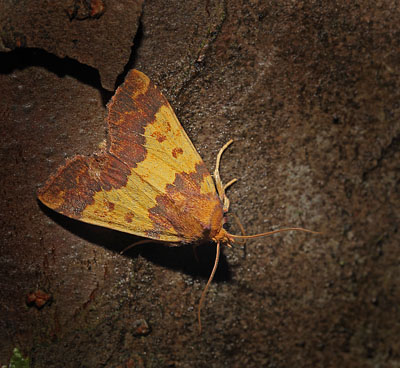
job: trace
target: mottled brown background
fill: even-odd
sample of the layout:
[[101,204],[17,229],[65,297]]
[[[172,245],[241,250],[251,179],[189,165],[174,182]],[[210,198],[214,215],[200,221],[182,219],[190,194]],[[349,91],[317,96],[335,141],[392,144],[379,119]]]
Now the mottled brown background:
[[[400,365],[399,173],[400,169],[400,10],[394,1],[335,1],[174,1],[146,0],[140,19],[141,1],[105,2],[105,12],[97,18],[70,19],[67,7],[82,6],[88,2],[13,2],[0,1],[0,119],[1,123],[0,222],[0,363],[6,365],[14,347],[19,347],[35,367],[395,367]],[[158,84],[173,105],[182,123],[210,170],[220,146],[232,137],[236,142],[223,158],[222,175],[226,181],[236,176],[240,179],[229,191],[232,212],[239,216],[249,234],[295,224],[325,232],[322,236],[293,233],[250,241],[245,248],[226,249],[203,311],[203,335],[198,335],[194,309],[210,271],[216,249],[208,244],[199,249],[197,262],[190,247],[171,249],[155,245],[142,245],[122,257],[118,252],[137,238],[70,220],[41,207],[35,197],[36,190],[68,156],[92,153],[105,137],[105,104],[131,67],[144,71]],[[26,294],[39,288],[52,295],[52,302],[39,310],[25,305]],[[152,328],[148,336],[136,336],[137,321],[144,318]]]

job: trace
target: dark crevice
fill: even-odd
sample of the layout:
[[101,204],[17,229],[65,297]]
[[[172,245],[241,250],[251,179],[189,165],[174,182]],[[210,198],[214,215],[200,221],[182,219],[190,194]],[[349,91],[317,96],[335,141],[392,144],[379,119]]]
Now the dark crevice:
[[61,78],[67,76],[74,78],[82,83],[90,86],[98,90],[101,96],[104,107],[108,102],[113,94],[114,93],[107,90],[102,87],[99,73],[97,69],[70,58],[69,57],[61,58],[44,50],[37,48],[20,48],[9,52],[0,52],[0,74],[10,74],[17,70],[23,70],[30,67],[41,67],[56,75]]
[[22,70],[32,66],[41,67],[55,74],[59,77],[70,76],[85,84],[89,85],[99,90],[103,89],[101,85],[100,78],[98,70],[68,57],[62,58],[41,49],[35,48],[20,48],[6,53],[4,52],[0,52],[0,74],[9,74],[16,70]]
[[143,37],[143,26],[141,21],[139,19],[139,25],[136,34],[134,38],[130,56],[126,64],[125,63],[124,71],[117,77],[115,85],[115,88],[119,87],[123,82],[124,81],[126,76],[130,70],[134,68],[137,54],[137,51],[140,47],[142,43]]

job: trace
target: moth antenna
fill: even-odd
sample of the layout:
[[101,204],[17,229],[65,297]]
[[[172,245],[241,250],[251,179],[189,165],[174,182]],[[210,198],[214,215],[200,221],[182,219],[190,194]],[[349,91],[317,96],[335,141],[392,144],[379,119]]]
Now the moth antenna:
[[[201,319],[201,310],[206,294],[211,283],[213,279],[219,262],[220,250],[220,242],[218,241],[216,245],[216,255],[213,268],[206,285],[201,295],[198,306],[198,313],[197,311],[198,318],[199,334],[202,330]],[[227,234],[229,237],[241,239],[248,239],[266,236],[272,235],[280,232],[291,231],[299,231],[311,233],[316,234],[320,234],[322,233],[302,228],[283,228],[285,229],[280,229],[264,233],[257,234],[253,235],[239,235]],[[244,232],[244,230],[239,221],[242,232]]]
[[252,235],[241,235],[227,234],[230,236],[234,238],[243,239],[248,239],[255,238],[272,235],[277,233],[289,231],[299,231],[316,234],[321,234],[321,232],[314,231],[302,228],[283,228],[285,229],[280,229],[268,232]]
[[201,311],[202,305],[209,287],[213,279],[219,262],[220,250],[220,242],[217,242],[216,247],[216,255],[214,264],[213,268],[206,285],[201,295],[198,307],[198,318],[199,334],[200,334],[202,330],[201,321]]

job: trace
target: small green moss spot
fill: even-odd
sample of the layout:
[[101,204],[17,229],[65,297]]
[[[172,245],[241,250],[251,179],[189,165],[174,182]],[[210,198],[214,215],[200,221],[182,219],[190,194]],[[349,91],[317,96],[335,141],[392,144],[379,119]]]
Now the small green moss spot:
[[11,368],[29,368],[29,358],[24,358],[18,348],[14,348],[12,358],[11,356],[10,362],[8,367]]

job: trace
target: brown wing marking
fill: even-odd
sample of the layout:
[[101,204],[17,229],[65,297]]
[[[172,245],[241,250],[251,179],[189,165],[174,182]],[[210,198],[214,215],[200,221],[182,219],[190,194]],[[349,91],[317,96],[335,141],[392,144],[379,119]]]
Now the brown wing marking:
[[168,102],[153,83],[142,73],[136,70],[132,70],[127,77],[122,87],[118,89],[108,106],[108,121],[110,144],[109,152],[119,158],[131,168],[136,167],[138,162],[142,162],[146,157],[145,140],[145,127],[155,122],[157,113],[163,105],[168,104]]
[[[49,207],[63,214],[73,218],[80,219],[85,208],[95,202],[94,197],[95,193],[102,191],[106,191],[116,187],[123,187],[127,182],[130,171],[128,167],[116,158],[106,153],[101,155],[95,155],[91,157],[76,156],[66,162],[66,164],[58,169],[58,170],[38,192],[39,199]],[[108,208],[112,207],[112,204],[107,204]]]

